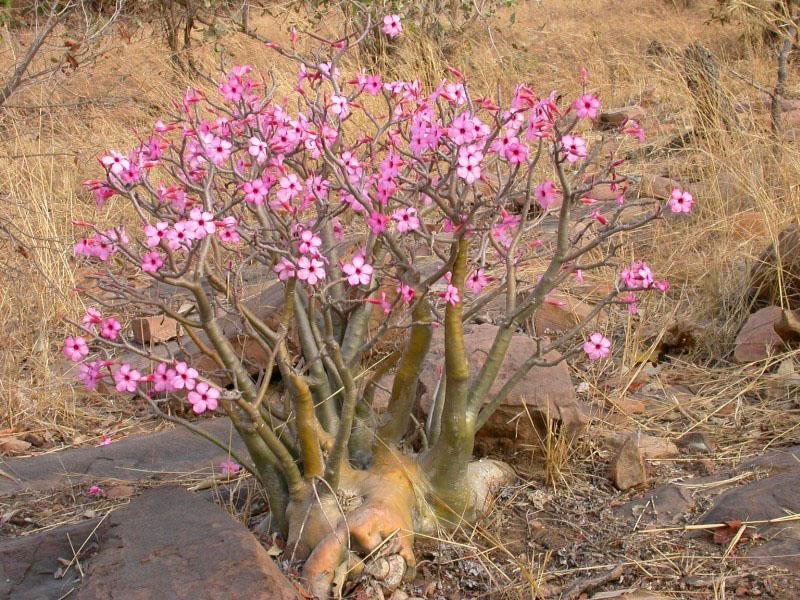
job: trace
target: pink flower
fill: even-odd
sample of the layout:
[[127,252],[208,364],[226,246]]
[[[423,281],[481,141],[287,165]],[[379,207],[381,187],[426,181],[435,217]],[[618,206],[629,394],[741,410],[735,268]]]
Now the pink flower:
[[173,383],[177,375],[176,371],[168,367],[168,365],[164,363],[160,363],[156,369],[152,374],[153,388],[155,392],[171,392],[175,390]]
[[97,497],[105,495],[104,489],[96,485],[91,485],[85,493],[88,496],[93,497]]
[[278,274],[280,281],[285,281],[296,276],[295,267],[289,260],[285,258],[281,258],[278,262],[273,268],[273,271]]
[[301,233],[298,245],[298,249],[301,254],[309,254],[313,256],[319,256],[319,250],[318,250],[322,243],[321,238],[314,234],[313,230],[305,229]]
[[586,158],[587,154],[586,142],[583,138],[576,136],[566,135],[562,137],[562,148],[566,155],[567,162],[573,163],[581,159]]
[[136,392],[137,384],[142,378],[141,373],[133,368],[127,363],[123,363],[114,373],[113,376],[116,386],[116,390],[120,392],[126,392],[131,393]]
[[121,329],[121,325],[115,318],[107,318],[100,323],[100,335],[104,338],[110,340],[115,340],[118,336]]
[[101,370],[106,364],[102,361],[97,360],[87,364],[84,363],[80,365],[80,371],[78,378],[84,385],[85,389],[89,391],[94,391],[97,387],[98,383],[101,378]]
[[310,285],[315,285],[320,281],[325,279],[326,273],[324,267],[324,263],[320,260],[306,256],[302,256],[298,261],[297,278],[302,281],[306,281]]
[[142,255],[142,260],[141,267],[142,271],[149,273],[157,273],[164,264],[164,262],[161,256],[158,252],[153,251]]
[[268,185],[261,179],[257,179],[243,183],[242,188],[245,193],[245,197],[244,198],[246,202],[256,205],[262,205],[269,191]]
[[477,145],[472,145],[459,148],[457,175],[469,184],[472,184],[481,177],[481,169],[480,164],[483,158],[483,154]]
[[691,212],[694,204],[694,199],[691,193],[676,188],[672,190],[669,201],[669,205],[672,212],[678,214]]
[[162,239],[166,239],[169,228],[169,223],[165,222],[158,222],[155,226],[151,225],[148,225],[143,229],[146,237],[146,245],[151,248],[159,245]]
[[373,270],[373,266],[365,262],[365,257],[361,254],[356,254],[353,258],[351,263],[347,263],[342,266],[342,270],[347,277],[347,281],[351,286],[368,285],[371,281]]
[[125,171],[130,170],[130,161],[122,155],[112,150],[108,155],[102,157],[101,162],[106,169],[115,175],[119,175]]
[[449,283],[445,291],[445,292],[439,294],[445,301],[455,307],[461,300],[458,288],[450,284]]
[[595,331],[583,345],[583,350],[591,361],[593,361],[610,356],[611,341],[600,333]]
[[174,251],[184,248],[190,248],[195,239],[195,226],[192,221],[180,221],[175,224],[173,228],[167,232],[167,243],[169,248]]
[[227,459],[221,462],[218,467],[221,474],[228,476],[237,474],[241,470],[241,466],[237,463],[231,459]]
[[258,164],[263,164],[267,158],[268,144],[259,138],[254,136],[249,139],[249,144],[248,153],[256,160]]
[[546,211],[557,202],[558,196],[558,190],[553,181],[548,180],[537,186],[534,193],[537,200],[542,209]]
[[573,106],[576,110],[576,113],[579,118],[592,119],[596,119],[600,105],[600,101],[592,94],[584,94],[574,102]]
[[512,143],[504,150],[504,156],[510,164],[521,164],[527,162],[529,150],[527,145],[520,143]]
[[397,231],[400,233],[405,233],[409,231],[413,231],[419,229],[420,225],[419,219],[416,215],[416,209],[412,208],[402,208],[394,212],[392,216],[393,220],[395,220],[397,224]]
[[201,239],[207,235],[213,234],[216,230],[216,225],[214,221],[214,217],[212,213],[207,211],[203,211],[199,208],[195,208],[190,211],[190,218],[196,225],[194,230],[196,239]]
[[84,357],[88,355],[89,351],[88,345],[83,337],[77,336],[75,337],[67,337],[64,342],[63,351],[64,355],[72,361],[77,362],[81,361]]
[[625,287],[633,289],[647,289],[653,286],[654,279],[652,271],[648,265],[642,261],[634,261],[629,268],[623,270],[620,274],[620,280]]
[[89,328],[102,322],[102,317],[100,312],[96,309],[92,307],[86,308],[86,312],[82,320],[83,327]]
[[377,212],[372,212],[367,220],[367,224],[368,224],[373,234],[378,235],[383,232],[387,230],[387,225],[390,219],[388,216]]
[[384,34],[391,38],[397,37],[402,31],[400,16],[395,14],[396,15],[388,15],[384,16],[382,30]]
[[185,362],[178,362],[175,366],[175,376],[172,381],[173,388],[177,390],[183,389],[190,390],[194,389],[199,374],[197,370],[191,367]]
[[622,127],[622,131],[627,135],[637,138],[640,143],[644,143],[646,140],[646,135],[644,130],[637,121],[630,119],[625,121]]
[[490,281],[488,277],[485,275],[484,270],[479,268],[467,277],[466,287],[470,289],[473,293],[478,294],[482,291],[482,289],[488,285]]
[[108,435],[104,434],[101,436],[101,440],[98,446],[106,446],[111,444],[112,442],[112,438]]
[[383,310],[385,315],[389,315],[392,310],[392,306],[388,301],[385,292],[381,291],[379,295],[380,296],[368,298],[366,301],[374,305],[380,306]]
[[213,164],[217,166],[221,165],[230,157],[232,146],[231,142],[228,141],[213,135],[207,135],[203,140],[206,154]]
[[398,286],[397,290],[402,300],[406,304],[410,304],[413,300],[416,293],[413,287],[402,283]]
[[277,197],[284,205],[288,205],[290,201],[301,193],[303,188],[297,174],[291,173],[286,176],[280,178],[279,183],[280,188],[277,193]]
[[219,390],[211,386],[204,381],[200,381],[196,386],[187,396],[187,400],[192,406],[193,413],[201,414],[208,410],[215,411],[218,406],[218,399],[220,395]]
[[331,104],[330,109],[332,113],[338,116],[342,119],[346,118],[350,112],[349,105],[348,101],[346,97],[337,95],[333,95],[331,98]]
[[669,282],[666,280],[661,280],[659,281],[655,281],[653,285],[653,287],[654,287],[659,290],[662,294],[665,294],[669,289]]

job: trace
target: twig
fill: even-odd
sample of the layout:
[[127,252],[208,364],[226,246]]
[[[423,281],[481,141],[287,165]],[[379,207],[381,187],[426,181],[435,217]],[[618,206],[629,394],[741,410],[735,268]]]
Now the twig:
[[568,586],[563,587],[551,588],[546,597],[558,597],[562,600],[573,600],[580,597],[584,593],[609,582],[620,578],[624,571],[624,565],[619,565],[604,572],[577,580]]

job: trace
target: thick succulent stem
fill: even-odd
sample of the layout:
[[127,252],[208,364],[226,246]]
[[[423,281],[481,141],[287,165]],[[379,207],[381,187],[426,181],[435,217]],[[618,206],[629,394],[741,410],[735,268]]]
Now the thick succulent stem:
[[[459,515],[466,509],[462,492],[468,464],[473,451],[475,413],[468,411],[469,365],[465,347],[462,318],[463,302],[447,305],[445,313],[445,359],[446,387],[439,439],[426,456],[425,467],[432,485],[447,509]],[[456,254],[450,284],[463,293],[469,244],[466,238],[461,238],[457,243]]]
[[416,305],[412,314],[414,324],[412,328],[408,344],[400,360],[394,379],[388,410],[389,417],[386,423],[379,429],[379,436],[385,444],[396,444],[407,431],[414,403],[416,399],[418,383],[425,357],[429,351],[432,334],[431,317],[431,308],[429,302],[423,298]]

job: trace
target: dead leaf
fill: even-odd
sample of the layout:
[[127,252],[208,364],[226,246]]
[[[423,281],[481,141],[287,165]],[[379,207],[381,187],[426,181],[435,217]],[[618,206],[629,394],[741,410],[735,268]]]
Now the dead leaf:
[[725,527],[720,527],[714,530],[713,539],[714,543],[722,545],[723,544],[728,544],[738,532],[742,525],[741,520],[733,520],[725,523]]

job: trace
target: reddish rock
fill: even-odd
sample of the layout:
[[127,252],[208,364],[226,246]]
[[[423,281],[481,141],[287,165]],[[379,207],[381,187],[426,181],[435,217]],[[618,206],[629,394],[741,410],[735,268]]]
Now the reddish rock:
[[31,447],[31,443],[16,437],[4,436],[0,438],[0,454],[8,456],[11,456],[24,453]]
[[622,444],[611,465],[611,477],[612,481],[617,488],[624,491],[645,484],[648,479],[643,456],[636,438],[637,434],[634,433],[629,435]]
[[[527,375],[509,395],[479,433],[479,437],[506,438],[527,444],[533,444],[547,434],[547,418],[560,422],[564,432],[571,436],[585,429],[588,422],[588,407],[577,399],[566,363],[560,362],[556,366],[532,368]],[[421,386],[420,406],[426,415],[431,405],[444,361],[444,333],[440,327],[436,332],[420,378]],[[537,349],[533,339],[525,335],[514,335],[506,356],[494,385],[488,395],[487,402]],[[484,362],[498,328],[489,324],[465,326],[465,343],[473,376],[477,374]],[[550,361],[558,359],[559,355],[554,352],[544,357]]]
[[627,415],[638,414],[644,413],[646,408],[644,402],[638,399],[627,396],[626,397],[606,400],[606,404],[610,407],[615,409]]
[[153,316],[137,318],[131,322],[131,331],[136,342],[142,345],[163,343],[176,337],[178,332],[177,327],[177,321],[169,317],[160,315],[158,316]]
[[782,349],[784,344],[782,339],[775,329],[775,325],[781,321],[782,309],[777,306],[770,306],[759,310],[750,316],[738,334],[735,341],[734,358],[738,363],[748,363],[762,360]]
[[670,179],[666,177],[648,174],[643,174],[637,188],[641,197],[652,198],[663,200],[668,200],[673,189],[678,188],[691,191],[689,186],[675,180]]
[[[567,294],[552,294],[535,313],[533,319],[536,334],[541,336],[568,331],[589,317],[594,309],[592,305]],[[607,321],[606,315],[602,310],[589,322],[592,327],[602,327]]]
[[85,577],[77,594],[78,600],[146,600],[164,598],[194,600],[236,597],[269,600],[298,600],[302,597],[276,566],[265,550],[247,528],[230,517],[223,509],[179,487],[164,487],[149,490],[120,510],[111,513],[107,529],[101,536],[99,553],[85,568]]
[[752,296],[759,304],[781,304],[784,299],[788,301],[788,309],[800,309],[800,228],[794,223],[782,231],[778,237],[777,244],[771,244],[765,249],[754,263],[751,273],[751,280]]
[[613,445],[621,447],[630,440],[634,440],[644,460],[662,460],[672,458],[679,456],[679,450],[675,443],[667,439],[648,435],[639,432],[626,433],[619,434],[610,440]]
[[642,107],[635,105],[620,108],[604,110],[599,113],[596,123],[596,127],[601,130],[614,129],[618,128],[624,124],[627,120],[635,120],[641,123],[647,112]]

